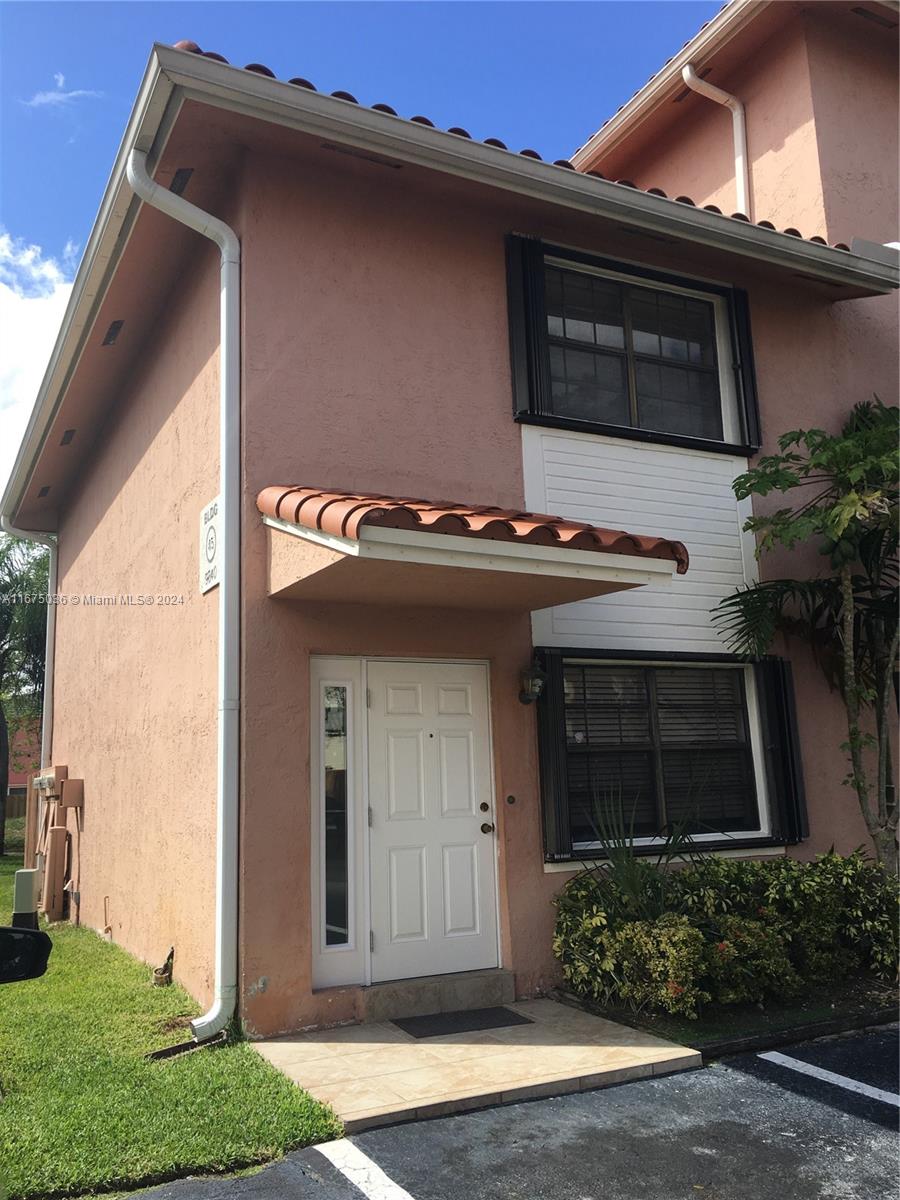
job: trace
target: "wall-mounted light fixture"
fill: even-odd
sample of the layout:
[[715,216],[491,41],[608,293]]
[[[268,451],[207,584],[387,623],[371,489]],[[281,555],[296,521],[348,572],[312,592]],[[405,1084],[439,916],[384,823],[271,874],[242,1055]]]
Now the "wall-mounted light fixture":
[[536,662],[532,662],[520,675],[521,689],[519,695],[520,702],[524,704],[531,704],[541,696],[548,678],[547,674]]

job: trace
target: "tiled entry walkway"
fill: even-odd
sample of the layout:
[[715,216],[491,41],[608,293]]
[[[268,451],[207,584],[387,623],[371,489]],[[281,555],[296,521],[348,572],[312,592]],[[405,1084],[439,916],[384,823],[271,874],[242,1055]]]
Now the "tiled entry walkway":
[[654,1074],[663,1074],[700,1066],[701,1053],[542,998],[504,1006],[530,1019],[529,1023],[475,1032],[415,1039],[390,1022],[364,1024],[279,1038],[253,1044],[265,1058],[316,1097],[331,1104],[350,1132],[394,1122],[442,1115],[479,1107],[596,1088]]

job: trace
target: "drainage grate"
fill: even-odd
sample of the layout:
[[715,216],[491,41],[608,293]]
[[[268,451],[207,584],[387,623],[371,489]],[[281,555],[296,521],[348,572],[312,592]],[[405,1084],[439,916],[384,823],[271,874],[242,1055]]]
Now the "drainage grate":
[[530,1019],[503,1006],[495,1006],[486,1008],[396,1019],[391,1022],[408,1034],[416,1038],[424,1038],[442,1036],[500,1028],[533,1023]]

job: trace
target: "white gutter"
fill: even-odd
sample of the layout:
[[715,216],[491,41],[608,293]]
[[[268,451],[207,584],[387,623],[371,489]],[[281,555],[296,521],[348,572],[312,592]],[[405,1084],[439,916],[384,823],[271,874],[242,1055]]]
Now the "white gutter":
[[227,1026],[235,1011],[237,986],[239,710],[240,458],[240,243],[234,231],[222,221],[154,182],[147,171],[147,153],[133,148],[127,160],[127,180],[136,195],[146,203],[215,242],[221,252],[220,333],[220,504],[222,539],[222,564],[218,611],[218,719],[215,956],[215,986],[212,1007],[204,1015],[192,1021],[192,1030],[197,1041],[210,1038]]
[[689,63],[682,68],[682,78],[687,87],[701,95],[729,109],[732,115],[735,169],[736,201],[738,211],[753,220],[747,148],[745,113],[743,104],[738,98],[701,78],[696,72],[693,64]]
[[648,231],[745,256],[831,283],[887,292],[898,286],[897,272],[846,252],[583,174],[419,124],[342,99],[308,91],[291,84],[183,51],[156,45],[155,52],[162,72],[180,97],[309,134],[325,142],[364,147],[366,151],[480,183],[490,187]]
[[54,672],[57,606],[55,602],[58,574],[58,546],[56,537],[20,529],[12,525],[5,515],[0,514],[0,526],[8,535],[48,547],[49,553],[47,595],[47,612],[45,642],[45,662],[42,712],[40,768],[47,769],[51,764],[54,697]]

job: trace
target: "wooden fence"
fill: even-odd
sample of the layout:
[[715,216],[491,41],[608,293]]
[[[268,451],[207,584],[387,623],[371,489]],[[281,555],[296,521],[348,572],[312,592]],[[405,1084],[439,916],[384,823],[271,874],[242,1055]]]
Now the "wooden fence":
[[22,792],[13,794],[7,796],[5,813],[6,819],[11,819],[25,816],[27,803],[27,793],[23,790]]

